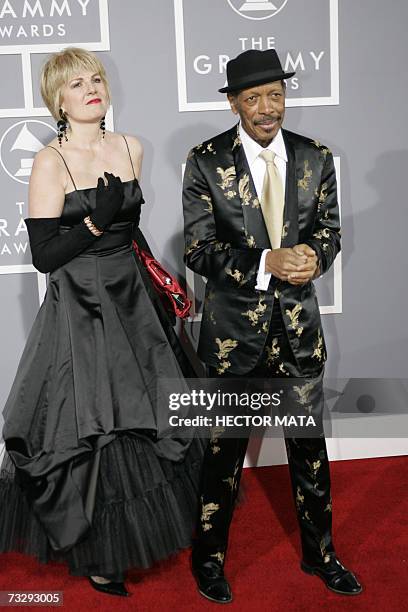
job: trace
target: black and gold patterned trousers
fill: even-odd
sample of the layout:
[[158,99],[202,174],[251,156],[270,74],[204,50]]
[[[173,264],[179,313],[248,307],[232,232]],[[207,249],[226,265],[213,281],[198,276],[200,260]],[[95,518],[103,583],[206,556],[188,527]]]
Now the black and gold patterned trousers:
[[[223,566],[227,550],[229,530],[233,514],[249,437],[249,430],[240,438],[225,437],[214,428],[204,456],[201,486],[201,500],[196,537],[193,549],[193,563],[216,561]],[[300,531],[303,560],[312,565],[327,562],[329,553],[334,551],[331,534],[332,528],[332,509],[329,466],[324,433],[317,437],[310,438],[300,437],[285,437],[290,477]],[[244,378],[281,378],[285,375],[292,378],[299,378],[294,359],[286,334],[277,300],[275,300],[269,335],[262,355],[256,367]],[[209,368],[208,374],[212,379],[218,376],[215,368]],[[223,377],[234,377],[223,373]]]

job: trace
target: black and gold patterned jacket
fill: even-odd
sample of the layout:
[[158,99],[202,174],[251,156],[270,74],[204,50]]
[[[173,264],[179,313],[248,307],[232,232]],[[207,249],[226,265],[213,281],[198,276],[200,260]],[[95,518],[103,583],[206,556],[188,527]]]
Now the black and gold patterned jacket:
[[[217,368],[218,373],[226,372],[241,375],[254,368],[263,349],[268,334],[274,299],[278,299],[290,344],[301,376],[311,376],[321,370],[326,358],[326,351],[318,304],[313,281],[299,287],[272,277],[268,292],[254,290],[262,249],[271,247],[262,213],[238,131],[235,127],[192,149],[187,160],[183,188],[183,199],[185,226],[185,262],[190,269],[208,279],[199,340],[198,355],[206,364]],[[335,169],[331,152],[318,142],[282,129],[288,157],[282,241],[281,247],[291,247],[300,243],[308,243],[317,253],[322,274],[328,270],[340,249],[340,232]]]

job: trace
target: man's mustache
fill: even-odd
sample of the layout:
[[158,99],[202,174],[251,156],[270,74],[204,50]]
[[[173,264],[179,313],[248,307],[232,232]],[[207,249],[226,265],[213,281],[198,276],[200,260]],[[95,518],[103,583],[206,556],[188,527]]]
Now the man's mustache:
[[253,121],[255,125],[263,124],[263,123],[271,121],[280,121],[282,117],[278,116],[265,116],[261,119]]

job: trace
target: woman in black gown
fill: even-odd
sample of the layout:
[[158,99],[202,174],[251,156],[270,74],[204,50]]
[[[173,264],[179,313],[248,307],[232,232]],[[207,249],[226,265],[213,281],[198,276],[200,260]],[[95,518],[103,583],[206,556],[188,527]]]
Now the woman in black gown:
[[159,410],[167,408],[157,403],[157,382],[162,378],[182,379],[192,374],[166,314],[132,248],[132,237],[147,249],[138,225],[143,198],[138,181],[143,150],[137,139],[105,131],[104,118],[110,102],[105,71],[98,58],[87,51],[73,48],[52,55],[42,71],[42,96],[59,125],[59,137],[36,155],[30,183],[28,230],[34,265],[42,272],[50,273],[46,296],[31,330],[4,412],[4,437],[6,449],[0,477],[0,551],[20,551],[37,556],[41,562],[65,559],[72,575],[89,576],[94,589],[125,596],[124,575],[129,567],[147,567],[190,543],[196,508],[196,493],[202,454],[199,442],[161,436]]

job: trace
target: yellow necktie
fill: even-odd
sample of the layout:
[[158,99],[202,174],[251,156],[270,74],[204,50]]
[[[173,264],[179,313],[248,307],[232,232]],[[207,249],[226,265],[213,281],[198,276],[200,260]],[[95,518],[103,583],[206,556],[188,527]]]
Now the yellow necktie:
[[281,177],[275,163],[275,152],[266,149],[258,155],[266,162],[266,170],[264,178],[261,200],[261,206],[268,233],[273,249],[280,248],[283,222],[284,198],[283,187]]

